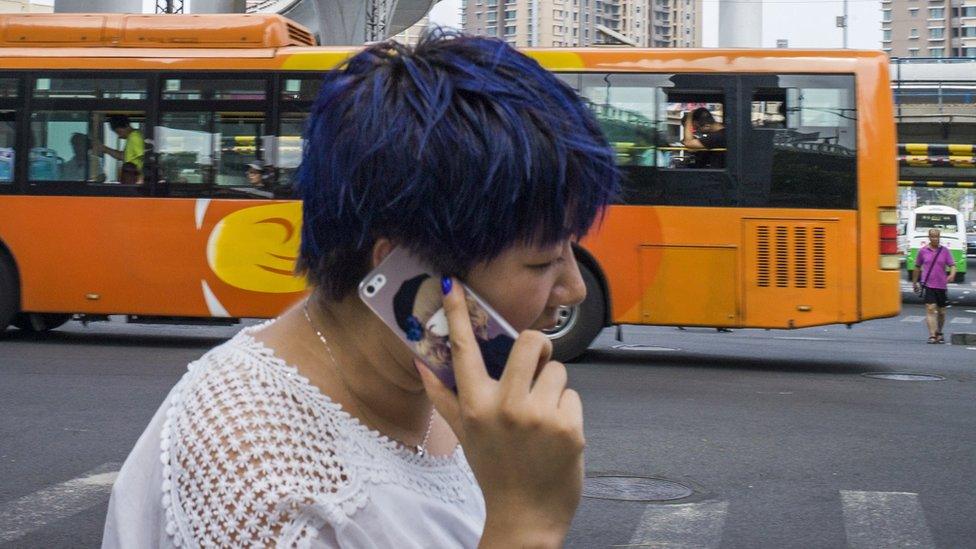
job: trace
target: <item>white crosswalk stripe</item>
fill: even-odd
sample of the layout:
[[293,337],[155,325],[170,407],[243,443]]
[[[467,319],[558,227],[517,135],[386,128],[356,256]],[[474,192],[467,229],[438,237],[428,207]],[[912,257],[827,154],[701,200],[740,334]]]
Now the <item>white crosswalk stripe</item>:
[[107,501],[110,491],[118,472],[119,463],[107,463],[79,477],[44,489],[0,505],[0,544],[18,539],[53,522],[70,516],[94,505]]
[[950,324],[972,324],[974,320],[970,317],[958,317],[950,320]]
[[646,508],[628,544],[613,547],[649,547],[665,549],[711,549],[719,546],[728,506],[728,502],[704,502],[696,503],[667,505],[653,504]]
[[841,491],[845,529],[849,547],[853,549],[912,548],[921,549],[934,548],[934,544],[926,522],[917,494],[906,492]]
[[904,317],[900,320],[903,322],[919,322],[925,319],[925,316],[913,315],[908,316]]

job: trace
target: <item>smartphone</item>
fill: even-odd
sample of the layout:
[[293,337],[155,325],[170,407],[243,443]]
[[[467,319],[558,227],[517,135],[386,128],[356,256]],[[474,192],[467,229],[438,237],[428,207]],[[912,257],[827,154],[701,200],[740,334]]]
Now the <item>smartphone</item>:
[[[434,271],[421,260],[402,247],[397,247],[372,271],[359,284],[358,293],[363,302],[376,314],[447,387],[456,390],[456,384],[452,365],[448,323],[443,307],[442,276]],[[492,378],[499,379],[518,333],[482,299],[462,283],[466,293],[469,313],[472,325],[487,371]]]

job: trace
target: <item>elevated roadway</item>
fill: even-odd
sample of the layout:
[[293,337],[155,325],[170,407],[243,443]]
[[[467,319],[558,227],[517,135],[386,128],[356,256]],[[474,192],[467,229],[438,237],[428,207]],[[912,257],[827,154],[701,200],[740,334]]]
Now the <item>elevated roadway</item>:
[[248,7],[248,13],[278,13],[310,28],[322,45],[344,45],[359,44],[396,35],[421,20],[438,0],[265,0]]

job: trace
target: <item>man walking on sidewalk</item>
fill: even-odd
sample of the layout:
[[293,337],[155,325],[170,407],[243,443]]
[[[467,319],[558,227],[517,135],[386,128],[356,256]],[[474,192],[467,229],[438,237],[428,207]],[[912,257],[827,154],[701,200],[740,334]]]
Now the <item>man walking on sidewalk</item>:
[[[923,299],[926,306],[926,317],[930,336],[927,343],[944,343],[943,328],[945,322],[947,302],[947,282],[954,279],[956,272],[955,262],[950,251],[940,245],[940,230],[934,228],[929,230],[929,244],[920,248],[915,261],[915,268],[912,274],[913,287],[917,290],[920,284],[924,290]],[[918,281],[921,274],[921,283]]]

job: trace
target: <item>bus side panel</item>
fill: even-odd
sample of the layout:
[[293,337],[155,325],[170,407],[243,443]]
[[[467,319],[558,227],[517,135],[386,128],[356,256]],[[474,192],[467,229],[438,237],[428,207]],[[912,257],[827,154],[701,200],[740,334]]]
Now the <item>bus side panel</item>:
[[304,294],[305,283],[291,274],[298,247],[300,219],[300,203],[244,200],[229,200],[35,196],[10,196],[0,198],[4,215],[0,225],[0,232],[17,260],[21,278],[22,310],[37,312],[214,317],[273,317]]
[[882,209],[894,211],[897,206],[897,144],[892,95],[888,70],[889,60],[882,52],[875,57],[859,60],[856,76],[858,119],[858,193],[860,277],[859,283],[860,307],[859,320],[896,316],[900,312],[901,302],[899,283],[900,270],[881,270],[880,265],[880,229],[879,216]]

